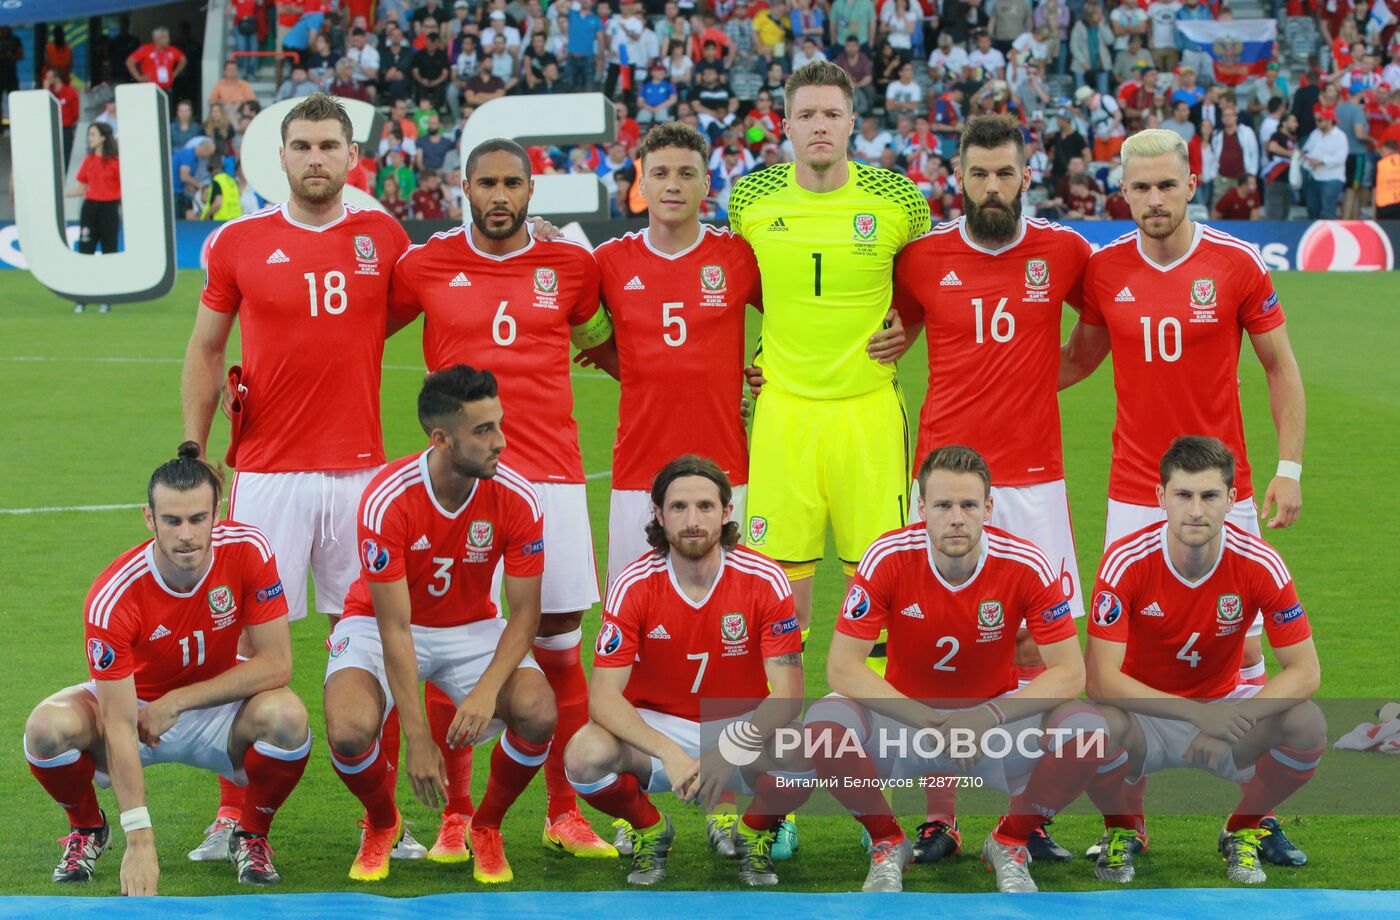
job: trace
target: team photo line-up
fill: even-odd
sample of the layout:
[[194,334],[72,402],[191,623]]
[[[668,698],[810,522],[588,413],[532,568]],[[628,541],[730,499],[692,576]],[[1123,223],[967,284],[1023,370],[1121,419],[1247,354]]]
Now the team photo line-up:
[[[881,786],[891,780],[976,778],[1011,798],[980,852],[1002,892],[1036,891],[1030,863],[1072,859],[1045,826],[1085,791],[1105,817],[1092,871],[1101,880],[1127,883],[1147,842],[1146,775],[1165,768],[1197,767],[1242,788],[1216,843],[1232,882],[1263,883],[1263,864],[1304,865],[1272,811],[1313,776],[1326,739],[1311,629],[1284,561],[1259,535],[1298,519],[1305,410],[1302,382],[1269,273],[1252,247],[1185,216],[1196,185],[1179,135],[1146,129],[1123,145],[1124,187],[1138,228],[1096,252],[1072,229],[1021,215],[1028,174],[1021,127],[998,115],[970,119],[957,163],[966,215],[931,227],[926,200],[906,177],[848,160],[853,88],[841,69],[818,60],[794,72],[784,90],[796,161],[747,175],[733,189],[728,230],[698,221],[708,182],[704,136],[676,122],[653,126],[639,148],[648,227],[590,249],[526,219],[532,188],[528,155],[509,139],[482,142],[462,167],[471,221],[415,246],[392,216],[345,205],[340,194],[358,155],[345,109],[322,93],[299,102],[280,127],[290,200],[227,223],[216,232],[181,382],[185,444],[150,476],[143,516],[154,538],[123,553],[93,582],[83,611],[90,680],[43,699],[27,720],[23,745],[33,775],[69,816],[54,882],[89,881],[112,836],[93,784],[113,787],[127,844],[119,871],[123,894],[155,894],[160,870],[141,768],[176,761],[219,774],[220,808],[190,860],[231,861],[241,883],[277,883],[269,825],[305,770],[313,744],[305,703],[292,692],[290,622],[308,615],[307,578],[331,623],[322,703],[332,769],[365,807],[351,880],[384,880],[394,858],[469,863],[479,883],[511,881],[500,822],[538,772],[546,774],[542,845],[579,858],[631,858],[630,884],[662,881],[675,829],[651,798],[664,790],[705,808],[708,843],[752,886],[773,885],[798,846],[796,810],[820,786],[864,826],[868,891],[899,891],[909,862],[935,862],[961,850],[954,782],[924,782],[928,819],[906,836]],[[1092,373],[1112,350],[1116,403],[1104,554],[1091,592],[1080,586],[1065,485],[1057,393]],[[620,381],[604,597],[600,598],[570,381],[572,352]],[[379,399],[384,341],[422,314],[426,374],[416,405],[427,448],[396,460],[385,457]],[[848,583],[826,661],[830,694],[802,711],[813,580],[829,523]],[[1246,334],[1267,375],[1279,466],[1256,511],[1238,393],[1238,357]],[[930,380],[913,452],[894,362],[926,333]],[[431,849],[413,839],[394,800],[398,774],[442,821]],[[229,484],[203,454],[219,410],[230,418]],[[892,759],[881,740],[902,729],[933,736],[936,747]],[[472,748],[499,735],[480,802],[471,796]],[[584,613],[603,600],[590,679],[581,664]],[[761,344],[745,366],[746,306],[763,311]],[[577,799],[615,819],[611,842],[593,830]],[[994,733],[1041,740],[992,757]],[[241,321],[241,365],[226,365],[233,321]],[[1260,642],[1266,633],[1281,670],[1267,676]],[[1079,315],[1062,343],[1062,304]],[[1074,621],[1088,613],[1086,650]],[[972,752],[941,744],[979,738]]]

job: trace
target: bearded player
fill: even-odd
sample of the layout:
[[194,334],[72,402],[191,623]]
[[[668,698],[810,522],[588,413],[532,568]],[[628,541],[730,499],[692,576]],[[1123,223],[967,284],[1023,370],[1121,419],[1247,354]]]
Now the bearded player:
[[[481,743],[505,731],[492,756],[488,788],[467,829],[476,881],[492,885],[513,879],[500,831],[501,818],[542,766],[556,725],[554,695],[528,652],[540,618],[540,579],[544,566],[542,506],[534,490],[522,476],[499,461],[506,446],[496,382],[491,372],[460,365],[427,374],[418,401],[418,419],[431,444],[427,450],[396,460],[375,477],[362,498],[357,521],[362,574],[348,594],[345,613],[330,636],[324,696],[328,735],[336,772],[366,808],[366,829],[349,877],[362,881],[381,881],[389,872],[389,853],[402,828],[388,763],[379,746],[383,720],[397,701],[406,744],[405,766],[420,801],[434,810],[444,805],[448,783],[443,756],[432,738],[416,685],[427,679],[448,695],[457,713],[447,733],[450,746]],[[501,619],[491,584],[498,564],[504,565],[504,591],[511,617]]]
[[[651,549],[627,567],[610,586],[597,646],[590,694],[591,720],[571,741],[566,756],[569,777],[592,806],[628,822],[632,857],[631,885],[653,885],[664,879],[675,832],[672,822],[655,807],[650,796],[672,789],[681,799],[711,805],[722,789],[758,792],[754,802],[732,827],[731,839],[742,882],[752,886],[777,885],[771,852],[787,808],[764,814],[761,803],[775,791],[777,780],[756,762],[745,779],[714,745],[721,731],[736,733],[755,754],[799,714],[803,687],[799,632],[788,582],[781,568],[767,557],[739,545],[730,485],[717,462],[687,454],[670,461],[656,474],[651,491],[653,517],[644,530]],[[737,720],[747,723],[741,731],[729,725]]]
[[[465,160],[463,186],[473,217],[469,225],[435,235],[427,243],[409,248],[394,269],[390,293],[391,331],[424,314],[423,350],[427,368],[435,370],[463,363],[494,370],[507,415],[508,465],[532,483],[541,500],[548,553],[541,589],[542,614],[533,653],[558,699],[559,725],[545,768],[549,799],[543,836],[545,845],[583,857],[616,857],[615,849],[596,835],[578,809],[575,793],[564,774],[563,755],[568,739],[588,718],[587,686],[579,654],[583,613],[599,599],[577,425],[573,417],[569,354],[571,341],[600,366],[616,369],[610,319],[600,307],[598,266],[587,248],[567,240],[547,241],[534,236],[524,222],[533,187],[528,154],[512,140],[496,139],[480,143]],[[452,788],[437,849],[445,851],[464,827],[469,813],[470,772],[454,760]]]
[[[246,789],[246,809],[232,831],[223,858],[233,862],[240,882],[263,885],[280,882],[267,836],[273,818],[303,775],[311,745],[306,709],[287,685],[293,667],[284,590],[271,544],[256,527],[218,519],[222,477],[199,457],[199,444],[186,441],[175,458],[157,468],[149,480],[144,519],[154,538],[120,555],[93,584],[84,607],[89,681],[55,693],[36,707],[25,724],[24,749],[32,774],[68,815],[71,830],[52,880],[67,883],[88,881],[112,839],[107,817],[99,806],[92,780],[114,788],[127,843],[120,874],[123,895],[156,895],[160,870],[142,770],[156,763],[181,763],[215,772]],[[246,660],[238,660],[240,633],[248,647]]]
[[[1229,522],[1237,498],[1234,455],[1217,438],[1188,436],[1175,439],[1160,460],[1157,498],[1166,517],[1114,542],[1105,554],[1095,584],[1086,656],[1090,697],[1104,702],[1111,729],[1111,758],[1088,791],[1105,817],[1106,832],[1095,863],[1097,878],[1123,883],[1135,877],[1133,856],[1143,828],[1132,786],[1152,771],[1193,766],[1242,785],[1241,799],[1219,835],[1217,846],[1231,881],[1253,885],[1266,881],[1260,858],[1274,808],[1313,777],[1327,742],[1325,718],[1311,698],[1320,684],[1320,667],[1307,617],[1284,561],[1268,543]],[[1263,686],[1241,682],[1239,672],[1246,627],[1255,609],[1264,611],[1264,627],[1282,670]]]
[[[360,157],[349,116],[335,99],[319,92],[296,104],[282,120],[280,157],[292,194],[287,202],[223,224],[210,238],[206,282],[186,356],[181,388],[185,436],[205,447],[224,385],[227,342],[236,318],[241,322],[241,366],[229,370],[229,382],[239,397],[233,404],[231,442],[226,461],[237,468],[229,492],[228,516],[259,527],[271,542],[281,565],[290,621],[307,616],[307,570],[314,576],[317,608],[334,620],[342,611],[345,593],[358,572],[354,518],[362,490],[385,461],[379,399],[390,271],[410,242],[400,224],[387,213],[344,205],[341,190]],[[229,836],[241,813],[240,789],[224,780],[218,815],[190,859],[224,860]],[[397,855],[421,857],[425,850],[408,838]]]
[[[1076,619],[1084,613],[1065,479],[1057,392],[1063,303],[1078,309],[1083,271],[1092,250],[1084,239],[1065,226],[1022,217],[1022,196],[1031,181],[1020,123],[1003,115],[972,117],[961,138],[957,174],[967,215],[941,224],[903,249],[895,265],[895,297],[911,341],[922,327],[928,332],[929,384],[920,417],[916,456],[926,456],[937,444],[968,444],[985,458],[992,474],[992,525],[1037,545],[1050,559],[1063,595]],[[959,851],[961,840],[954,815],[956,785],[931,783],[925,787],[928,811],[914,842],[914,861],[934,862]],[[1024,683],[1044,669],[1030,633],[1020,631],[1017,670]],[[1030,837],[1030,853],[1036,861],[1063,861],[1073,857],[1039,828]]]
[[[1105,546],[1165,516],[1156,500],[1157,464],[1174,436],[1195,431],[1221,438],[1236,458],[1239,486],[1230,522],[1256,537],[1260,532],[1244,436],[1237,375],[1241,342],[1246,334],[1265,372],[1277,438],[1279,464],[1265,494],[1262,509],[1271,528],[1292,526],[1301,508],[1300,477],[1305,428],[1305,395],[1279,301],[1264,263],[1251,245],[1185,217],[1198,178],[1189,172],[1186,145],[1175,133],[1151,128],[1130,137],[1123,147],[1124,190],[1139,230],[1121,237],[1093,255],[1086,269],[1082,315],[1065,346],[1060,381],[1061,389],[1092,373],[1111,348],[1117,400]],[[1260,684],[1266,680],[1261,646],[1262,618],[1255,616],[1244,647],[1240,680]],[[1271,816],[1264,858],[1282,865],[1302,865],[1306,860]]]

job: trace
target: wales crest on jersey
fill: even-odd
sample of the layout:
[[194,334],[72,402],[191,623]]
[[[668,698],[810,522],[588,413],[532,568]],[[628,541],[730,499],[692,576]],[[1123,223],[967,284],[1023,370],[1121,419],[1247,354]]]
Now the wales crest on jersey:
[[723,266],[712,264],[701,267],[701,277],[702,289],[709,293],[720,293],[725,290],[726,282]]
[[1033,289],[1044,289],[1050,287],[1050,273],[1048,262],[1042,258],[1031,258],[1026,261],[1025,274],[1027,287]]
[[557,292],[558,278],[554,269],[541,267],[534,270],[534,289],[536,294],[553,294]]
[[1191,291],[1192,305],[1197,308],[1211,307],[1215,305],[1217,298],[1216,284],[1212,278],[1200,278],[1193,281]]
[[858,241],[865,242],[871,242],[876,239],[877,229],[877,220],[874,214],[868,213],[857,213],[853,219],[854,238]]
[[354,246],[357,259],[368,262],[377,261],[377,257],[375,245],[372,237],[365,235],[356,235],[354,239]]
[[226,584],[209,590],[207,597],[212,614],[220,615],[226,614],[234,608],[234,597],[230,588]]
[[727,643],[742,642],[747,636],[747,625],[745,615],[735,612],[726,614],[721,618],[721,631],[723,641]]

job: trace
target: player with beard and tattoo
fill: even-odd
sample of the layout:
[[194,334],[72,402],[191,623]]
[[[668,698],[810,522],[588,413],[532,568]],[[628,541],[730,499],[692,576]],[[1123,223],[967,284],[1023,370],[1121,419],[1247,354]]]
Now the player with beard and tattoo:
[[[575,794],[563,771],[563,754],[569,738],[588,718],[588,690],[580,658],[582,616],[599,598],[577,424],[572,414],[570,344],[578,345],[588,359],[616,375],[617,360],[610,318],[600,305],[600,271],[588,247],[565,240],[546,240],[534,235],[524,221],[533,188],[528,154],[514,141],[493,138],[475,147],[464,163],[463,188],[470,206],[471,222],[410,248],[395,266],[390,289],[390,329],[395,330],[423,314],[423,353],[429,371],[464,363],[492,370],[498,381],[505,412],[506,462],[534,486],[543,511],[546,554],[541,593],[542,614],[533,653],[558,699],[558,728],[545,768],[549,799],[543,834],[544,845],[582,857],[617,857],[614,847],[597,836],[579,810]],[[447,756],[451,792],[433,857],[453,862],[467,857],[463,836],[470,813],[470,762],[459,749]],[[452,705],[429,696],[429,720],[438,739],[454,717]],[[407,732],[410,764],[427,739],[428,724]]]
[[[344,205],[341,192],[360,155],[348,114],[332,97],[317,93],[292,108],[282,121],[280,158],[292,192],[289,200],[224,224],[210,238],[205,285],[185,360],[181,391],[185,437],[205,448],[214,414],[226,385],[236,398],[225,402],[233,423],[226,463],[236,468],[229,491],[227,516],[262,530],[276,554],[292,622],[307,616],[307,570],[315,577],[316,607],[334,621],[342,612],[345,593],[360,570],[356,550],[355,512],[363,489],[385,463],[379,397],[390,271],[410,241],[400,224],[385,212]],[[223,779],[220,807],[203,843],[188,855],[195,860],[226,860],[229,838],[241,815],[243,790]],[[236,317],[241,325],[241,364],[225,371],[226,345]],[[394,856],[423,856],[425,849],[406,838]]]
[[[921,327],[928,331],[929,387],[920,415],[917,457],[945,444],[967,444],[984,457],[991,471],[991,524],[1040,547],[1057,573],[1061,591],[1076,618],[1084,614],[1065,480],[1057,393],[1063,304],[1079,309],[1082,276],[1091,251],[1085,239],[1064,226],[1022,216],[1022,196],[1030,181],[1022,132],[1018,122],[1004,116],[972,117],[961,139],[957,178],[964,195],[965,216],[938,225],[902,250],[895,264],[895,300],[911,342]],[[927,820],[920,828],[914,846],[915,861],[934,862],[957,851],[961,841],[954,815],[955,785],[926,785]],[[1045,670],[1033,639],[1024,628],[1018,633],[1017,672],[1023,686]],[[1029,851],[1036,861],[1070,859],[1041,829],[1030,837]],[[918,509],[916,492],[910,506]]]

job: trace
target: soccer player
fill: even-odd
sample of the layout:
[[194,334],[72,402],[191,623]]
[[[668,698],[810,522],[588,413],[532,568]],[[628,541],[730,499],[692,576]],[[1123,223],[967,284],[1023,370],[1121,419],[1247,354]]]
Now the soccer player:
[[[874,845],[864,891],[900,891],[911,848],[876,780],[968,772],[1012,796],[1011,807],[982,845],[982,857],[1004,893],[1037,891],[1029,872],[1028,836],[1079,795],[1094,776],[1103,758],[1046,729],[1091,732],[1107,729],[1101,714],[1075,699],[1084,687],[1084,664],[1071,611],[1054,567],[1035,545],[988,524],[995,505],[986,461],[972,448],[953,444],[932,451],[918,470],[920,522],[895,530],[875,540],[863,556],[837,622],[826,669],[832,693],[807,713],[809,755],[820,776],[837,781],[830,790],[866,828]],[[895,739],[901,730],[931,729],[951,739],[955,732],[974,732],[978,738],[1003,724],[1018,749],[1004,758],[977,756],[970,767],[948,755],[893,757],[882,739]],[[1047,668],[1019,689],[1013,666],[1019,628],[1029,628]],[[867,663],[872,645],[886,633],[888,662],[883,676]],[[814,739],[853,736],[861,739],[861,752]],[[1026,753],[1025,733],[1044,734],[1043,746]]]
[[[1091,251],[1085,239],[1064,226],[1022,216],[1022,196],[1031,181],[1020,123],[1003,115],[971,117],[960,141],[958,179],[967,211],[963,217],[942,223],[903,249],[895,263],[895,299],[911,341],[922,327],[928,332],[929,385],[920,416],[916,456],[926,456],[936,445],[968,444],[985,458],[992,474],[992,525],[1035,544],[1049,557],[1065,600],[1076,618],[1084,613],[1065,479],[1057,392],[1063,303],[1078,309],[1083,272]],[[958,851],[961,841],[953,813],[957,787],[932,783],[925,787],[929,808],[914,842],[914,861],[934,862]],[[1030,634],[1020,631],[1017,663],[1022,680],[1032,679],[1043,667]],[[1039,828],[1031,837],[1030,852],[1036,861],[1071,859],[1071,855]]]
[[[1064,348],[1059,386],[1066,387],[1093,372],[1112,346],[1117,405],[1113,441],[1105,546],[1164,516],[1156,500],[1156,464],[1174,436],[1195,431],[1221,438],[1238,460],[1238,503],[1229,520],[1256,537],[1260,532],[1244,438],[1239,396],[1238,367],[1241,342],[1246,334],[1265,372],[1277,438],[1279,465],[1265,492],[1262,510],[1271,528],[1292,526],[1301,508],[1300,476],[1305,429],[1305,398],[1301,377],[1287,333],[1284,314],[1265,265],[1251,245],[1185,217],[1198,180],[1189,171],[1185,143],[1173,132],[1150,128],[1130,137],[1122,152],[1125,192],[1138,228],[1095,253],[1086,268],[1082,314]],[[1260,636],[1263,622],[1256,616],[1244,646],[1241,679],[1262,684],[1266,679]],[[1264,845],[1267,860],[1298,866],[1304,858],[1270,817],[1272,833]]]
[[[494,370],[507,414],[508,464],[535,487],[543,511],[546,544],[556,548],[546,556],[541,592],[542,613],[533,653],[558,699],[559,725],[545,768],[549,799],[543,838],[546,845],[582,857],[616,857],[615,849],[596,835],[579,810],[574,791],[564,774],[562,758],[568,740],[588,719],[587,685],[580,658],[582,614],[599,599],[577,425],[573,417],[569,351],[571,340],[597,365],[616,371],[611,322],[599,302],[599,269],[587,247],[565,240],[547,241],[534,236],[524,222],[533,187],[528,154],[512,140],[492,139],[477,145],[463,164],[463,186],[472,214],[471,224],[435,235],[426,243],[409,249],[394,268],[390,293],[391,331],[424,314],[423,350],[427,368],[436,370],[462,363]],[[469,792],[469,778],[458,774],[444,819],[444,833],[467,806],[458,796]]]
[[902,246],[928,229],[929,213],[925,198],[907,177],[847,160],[847,147],[854,125],[852,85],[844,70],[829,62],[814,61],[797,70],[786,83],[784,131],[792,141],[797,162],[752,173],[735,184],[729,202],[729,225],[752,245],[761,271],[765,317],[762,342],[755,360],[766,383],[754,409],[745,541],[779,561],[791,578],[798,618],[805,633],[811,617],[812,575],[823,554],[828,517],[848,576],[873,538],[905,523],[909,476],[907,421],[890,354],[884,364],[880,340],[870,341],[886,322],[898,322],[891,306],[893,258]]
[[[1257,885],[1267,878],[1259,863],[1261,843],[1273,835],[1265,823],[1275,808],[1313,776],[1327,741],[1324,714],[1310,699],[1319,686],[1320,666],[1306,615],[1284,561],[1265,541],[1228,521],[1237,501],[1235,455],[1220,439],[1187,435],[1174,440],[1160,460],[1156,495],[1167,520],[1151,523],[1113,543],[1103,557],[1094,590],[1086,656],[1088,695],[1107,704],[1113,753],[1088,792],[1105,816],[1106,834],[1100,845],[1094,874],[1107,881],[1128,882],[1134,877],[1133,855],[1143,827],[1131,786],[1149,773],[1172,767],[1196,767],[1243,786],[1241,798],[1218,839],[1231,881]],[[1263,686],[1240,681],[1239,667],[1249,615],[1264,610],[1264,627],[1282,670]]]
[[[418,799],[434,810],[445,804],[447,780],[443,757],[433,740],[417,690],[418,680],[430,680],[448,695],[457,712],[447,736],[452,747],[483,742],[505,731],[492,756],[488,788],[468,827],[476,881],[501,884],[513,878],[500,833],[500,821],[543,764],[556,721],[554,695],[528,651],[540,619],[540,580],[544,565],[542,506],[529,482],[499,460],[506,446],[496,380],[490,372],[459,365],[427,374],[418,399],[418,417],[430,448],[394,461],[373,479],[362,498],[357,520],[361,574],[348,594],[345,612],[330,635],[324,699],[334,769],[368,813],[360,849],[348,875],[358,881],[381,881],[389,872],[389,852],[401,831],[402,819],[395,804],[389,764],[379,746],[386,711],[397,703],[406,742],[406,768]],[[497,564],[504,563],[504,591],[511,617],[501,619],[491,588]]]
[[[240,882],[263,885],[280,882],[267,836],[273,818],[303,775],[311,745],[306,709],[288,685],[292,663],[284,588],[270,542],[257,528],[231,521],[218,521],[222,477],[199,457],[199,444],[185,442],[176,458],[158,466],[149,480],[144,518],[153,538],[121,554],[95,581],[85,603],[86,650],[91,680],[57,692],[35,707],[25,726],[24,749],[32,774],[67,814],[71,829],[52,879],[63,883],[88,881],[112,839],[107,817],[99,806],[92,780],[114,788],[127,845],[119,875],[124,895],[156,895],[159,872],[153,824],[147,809],[143,767],[161,763],[182,763],[214,772],[247,789],[245,811],[230,835],[224,858],[233,861]],[[249,647],[246,661],[237,658],[240,632]]]
[[[360,157],[349,116],[334,98],[315,93],[290,110],[282,121],[280,158],[292,193],[287,202],[226,223],[210,239],[206,282],[186,354],[182,385],[185,436],[204,447],[224,387],[227,343],[235,319],[240,319],[242,363],[228,374],[236,395],[227,463],[236,467],[229,493],[228,516],[255,525],[268,536],[282,566],[289,620],[306,617],[308,569],[315,580],[316,607],[333,621],[341,614],[346,591],[358,572],[354,520],[361,492],[385,462],[379,400],[390,271],[410,242],[403,228],[387,213],[344,205],[341,190]],[[224,782],[218,815],[190,859],[222,860],[241,808],[237,787]],[[423,848],[408,840],[404,855],[423,856]]]
[[[685,454],[660,469],[652,485],[653,518],[644,529],[651,549],[623,571],[610,587],[597,642],[590,696],[591,721],[574,736],[565,755],[568,773],[578,792],[595,808],[628,821],[632,855],[631,885],[652,885],[663,880],[675,832],[670,820],[656,809],[649,795],[672,790],[681,798],[710,806],[723,789],[748,791],[749,783],[713,745],[721,731],[736,731],[755,754],[800,712],[803,684],[800,639],[790,588],[783,570],[769,558],[739,545],[739,526],[732,518],[732,487],[716,461]],[[750,777],[760,795],[732,829],[733,848],[740,861],[740,879],[753,887],[778,884],[770,853],[787,809],[769,815],[755,809],[773,778],[751,778],[761,767],[756,762]]]

